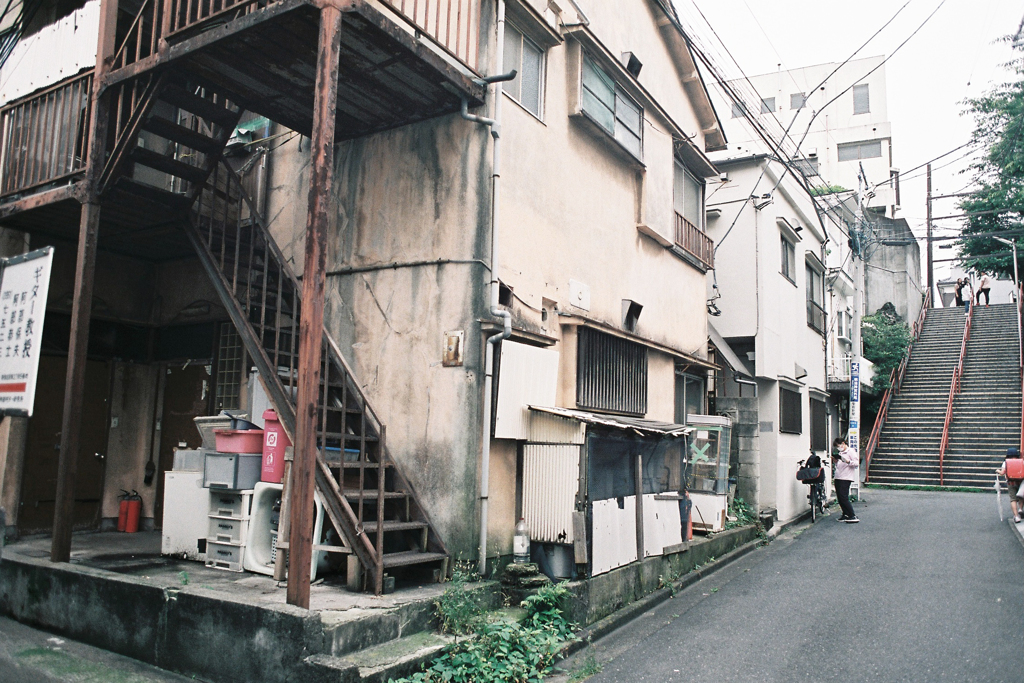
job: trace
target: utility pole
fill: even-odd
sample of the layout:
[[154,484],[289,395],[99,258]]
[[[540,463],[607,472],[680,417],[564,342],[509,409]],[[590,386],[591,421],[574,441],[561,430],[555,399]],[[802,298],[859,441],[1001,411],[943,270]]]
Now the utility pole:
[[936,296],[934,290],[933,258],[932,211],[932,187],[931,164],[929,163],[926,168],[926,215],[927,237],[927,280],[928,290],[931,295],[932,308],[934,307]]
[[852,258],[854,269],[854,300],[851,360],[851,368],[849,398],[850,413],[847,440],[848,446],[857,452],[861,462],[854,482],[858,502],[863,500],[861,485],[863,474],[863,454],[859,437],[860,431],[860,400],[861,384],[860,379],[861,357],[861,333],[864,283],[864,267],[863,263],[864,253],[864,206],[867,182],[862,166],[858,178],[857,203],[854,226],[851,231],[852,237]]

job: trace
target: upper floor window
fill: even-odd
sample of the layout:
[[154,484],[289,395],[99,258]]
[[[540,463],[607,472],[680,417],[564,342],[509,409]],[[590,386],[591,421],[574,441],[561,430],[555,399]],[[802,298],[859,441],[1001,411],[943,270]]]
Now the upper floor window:
[[871,140],[861,142],[845,143],[839,144],[837,148],[839,161],[849,161],[882,157],[882,140]]
[[780,236],[781,244],[781,274],[795,284],[795,275],[796,271],[795,262],[795,245],[784,236]]
[[638,159],[642,156],[642,132],[643,110],[606,72],[596,65],[589,55],[584,54],[583,65],[583,79],[582,108],[584,113]]
[[733,102],[731,110],[731,114],[732,118],[740,118],[745,116],[746,110],[745,106],[741,103],[737,102]]
[[790,95],[790,105],[791,109],[795,110],[799,110],[805,107],[806,103],[806,97],[805,93],[794,93]]
[[870,105],[869,88],[868,84],[854,85],[853,91],[854,109],[854,114],[861,114],[870,113]]
[[506,23],[504,41],[503,70],[505,74],[515,69],[518,73],[514,80],[503,83],[503,91],[536,116],[541,117],[544,83],[544,51],[513,25]]
[[761,114],[774,113],[775,109],[775,100],[774,96],[769,98],[763,98],[761,101]]
[[698,228],[703,228],[703,210],[702,212],[704,187],[703,183],[677,161],[675,165],[674,182],[674,210],[691,224]]
[[824,282],[823,273],[809,263],[806,263],[806,282],[807,320],[808,325],[823,335],[825,331],[826,316],[824,306]]
[[799,390],[795,390],[779,385],[780,408],[779,431],[783,433],[802,434],[802,396]]

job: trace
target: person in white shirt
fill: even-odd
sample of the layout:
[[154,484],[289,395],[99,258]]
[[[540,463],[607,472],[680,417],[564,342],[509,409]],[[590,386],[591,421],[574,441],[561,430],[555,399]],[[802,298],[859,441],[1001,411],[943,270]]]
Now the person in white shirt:
[[852,484],[857,478],[859,460],[857,452],[849,447],[845,439],[841,438],[834,439],[833,446],[836,450],[834,456],[835,468],[834,477],[836,494],[842,513],[838,520],[848,523],[857,523],[860,521],[855,514],[849,499],[849,492]]
[[986,302],[985,306],[988,307],[989,303],[990,288],[991,282],[990,277],[987,273],[983,273],[981,278],[976,296],[976,301],[977,305],[980,305],[981,295],[985,295]]

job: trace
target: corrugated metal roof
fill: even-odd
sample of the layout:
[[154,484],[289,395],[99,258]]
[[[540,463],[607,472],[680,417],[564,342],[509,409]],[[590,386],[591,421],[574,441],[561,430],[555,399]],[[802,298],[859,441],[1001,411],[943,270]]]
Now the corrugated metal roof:
[[658,435],[668,437],[678,437],[690,434],[694,429],[684,425],[630,417],[594,414],[589,412],[571,409],[530,405],[529,409],[579,421],[584,423],[629,431],[642,435]]

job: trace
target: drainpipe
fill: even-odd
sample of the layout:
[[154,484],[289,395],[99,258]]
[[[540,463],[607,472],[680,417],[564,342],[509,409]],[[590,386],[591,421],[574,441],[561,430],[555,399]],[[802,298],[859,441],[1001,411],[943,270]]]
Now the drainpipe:
[[[492,119],[469,114],[467,100],[463,98],[461,115],[467,120],[489,126],[493,140],[491,186],[491,235],[489,311],[491,315],[502,320],[503,330],[487,338],[485,353],[484,394],[481,421],[480,514],[478,573],[483,577],[486,573],[488,522],[489,475],[491,433],[490,429],[495,346],[498,342],[511,336],[511,314],[499,306],[499,283],[498,279],[500,182],[500,157],[501,83],[516,78],[516,70],[509,73],[492,76],[479,81],[490,86],[490,96],[492,100]],[[505,0],[498,0],[496,10],[496,42],[493,73],[497,74],[503,66],[503,54],[505,23]]]

